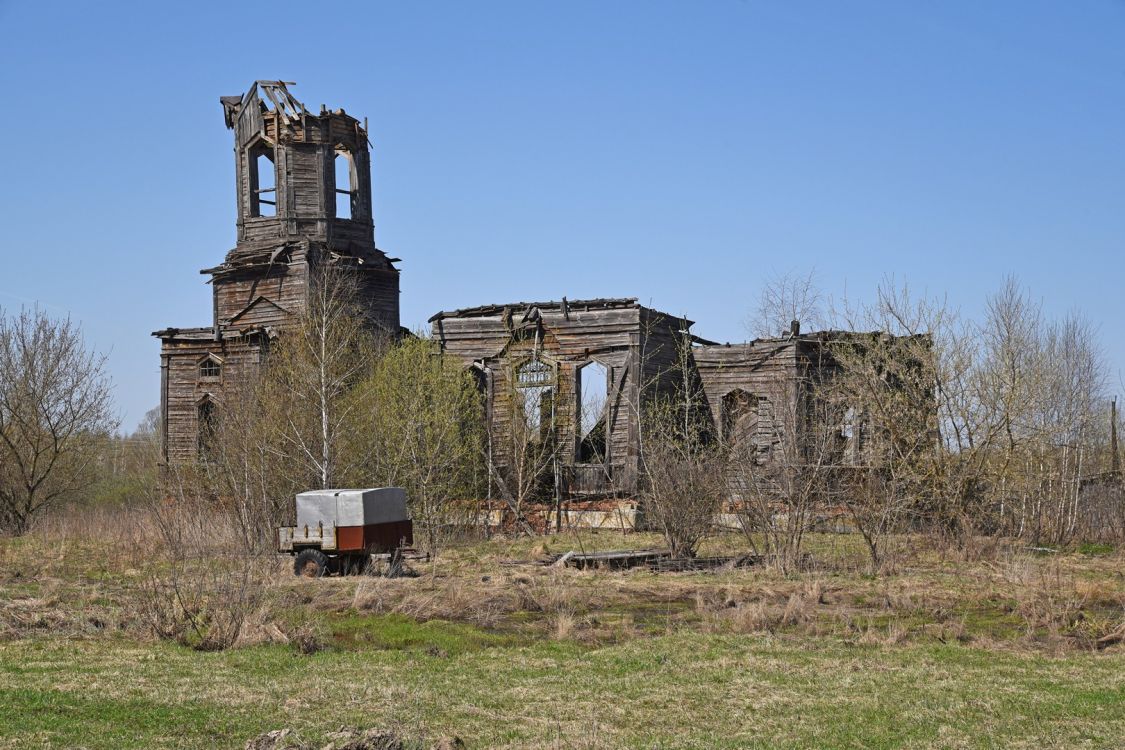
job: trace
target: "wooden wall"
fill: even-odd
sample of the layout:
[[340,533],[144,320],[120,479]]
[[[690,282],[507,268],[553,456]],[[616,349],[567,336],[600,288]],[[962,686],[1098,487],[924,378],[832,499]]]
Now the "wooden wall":
[[[509,435],[511,420],[521,418],[517,405],[510,402],[513,389],[510,379],[515,368],[538,351],[541,360],[554,366],[556,374],[556,434],[564,446],[561,462],[569,468],[567,475],[572,493],[634,494],[639,463],[641,392],[661,379],[652,377],[676,357],[673,340],[681,321],[634,304],[587,308],[577,301],[564,310],[560,307],[534,306],[538,320],[521,320],[531,308],[525,305],[510,306],[508,316],[500,309],[484,314],[437,316],[433,322],[433,333],[446,355],[458,357],[466,366],[480,362],[486,370],[490,424],[495,435]],[[579,393],[576,386],[578,370],[588,362],[598,362],[606,368],[606,420],[609,473],[613,481],[607,485],[604,472],[578,463],[579,429],[577,423]],[[501,467],[507,460],[502,451],[493,457]]]
[[[254,316],[261,324],[281,325],[287,322],[282,311],[297,315],[304,309],[307,298],[308,264],[304,250],[294,253],[293,259],[281,259],[274,264],[260,263],[249,269],[216,275],[212,283],[218,321],[219,325],[230,325],[232,320],[260,297],[264,297],[278,307],[265,313],[268,317],[262,318],[263,311]],[[235,326],[241,329],[246,327],[246,321],[240,319]]]
[[[227,391],[257,371],[262,359],[262,340],[260,336],[229,338],[222,341],[207,340],[206,329],[197,329],[185,336],[165,338],[162,345],[161,360],[162,417],[164,426],[163,457],[166,462],[181,463],[196,459],[199,440],[199,406],[204,399],[209,398],[221,409]],[[210,355],[221,361],[221,375],[217,378],[204,378],[200,376],[200,362]]]
[[[838,369],[827,344],[812,337],[786,339],[767,339],[745,344],[703,346],[695,349],[694,356],[708,399],[715,424],[723,439],[731,439],[724,409],[725,400],[739,390],[758,400],[756,433],[749,437],[756,443],[763,462],[778,458],[774,451],[787,437],[802,442],[802,450],[810,449],[809,439],[815,430],[838,431],[836,420],[817,387],[831,378]],[[830,462],[841,460],[846,447],[841,440],[839,445],[821,443],[818,450],[838,451],[840,455],[831,457]],[[827,425],[822,424],[825,418],[833,422]]]
[[742,390],[759,400],[757,442],[765,452],[781,441],[786,412],[792,409],[798,386],[797,375],[796,345],[792,341],[776,342],[765,341],[751,344],[719,345],[697,347],[693,354],[718,434],[724,439],[731,437],[724,434],[724,399],[735,391]]
[[[256,100],[246,105],[235,127],[236,183],[238,202],[238,242],[243,243],[302,236],[328,241],[373,243],[370,161],[367,134],[356,119],[340,112],[325,112],[319,115],[305,114],[284,124],[275,111],[248,113],[259,108]],[[274,163],[277,206],[275,216],[254,216],[254,163],[260,150],[269,151]],[[351,218],[336,218],[336,188],[347,189],[351,186],[336,186],[334,161],[337,148],[347,151],[354,161],[357,181]]]

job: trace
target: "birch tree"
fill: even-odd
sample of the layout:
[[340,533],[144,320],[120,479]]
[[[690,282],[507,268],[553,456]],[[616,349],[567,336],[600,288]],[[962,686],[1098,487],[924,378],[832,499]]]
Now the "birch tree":
[[347,432],[363,421],[366,405],[355,387],[367,374],[382,342],[358,310],[355,301],[357,290],[351,278],[332,268],[324,268],[315,274],[311,284],[306,308],[294,327],[284,333],[270,353],[259,401],[267,426],[272,432],[271,449],[282,453],[287,460],[288,470],[308,488],[331,489],[341,477],[352,475],[367,457],[343,450]]

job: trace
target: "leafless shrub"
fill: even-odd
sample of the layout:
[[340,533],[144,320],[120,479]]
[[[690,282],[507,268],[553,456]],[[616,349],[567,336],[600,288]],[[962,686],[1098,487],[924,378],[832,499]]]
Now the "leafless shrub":
[[[554,500],[557,508],[560,500],[560,463],[564,454],[565,437],[560,432],[557,374],[554,367],[540,357],[540,340],[537,332],[534,340],[522,342],[508,353],[509,365],[485,373],[491,380],[495,394],[487,424],[486,447],[489,498],[494,490],[506,508],[511,523],[522,532],[533,533],[534,529],[526,517],[527,504]],[[507,419],[497,420],[498,413]]]
[[761,550],[770,565],[788,573],[795,570],[801,560],[803,539],[819,512],[830,506],[835,448],[835,421],[826,405],[802,394],[807,391],[797,379],[784,383],[771,395],[771,432],[764,443],[757,424],[753,428],[759,435],[741,435],[735,430],[725,430],[726,450],[726,480],[733,494],[734,504],[741,528],[752,548]]
[[657,429],[650,430],[650,438],[645,452],[646,484],[644,495],[648,516],[663,535],[674,556],[679,557],[694,557],[699,544],[710,532],[716,512],[720,509],[725,490],[722,455],[717,448],[696,444],[665,433],[656,438]]
[[[154,635],[202,650],[219,650],[236,646],[245,628],[262,630],[261,617],[274,564],[272,559],[257,555],[234,511],[203,493],[194,475],[173,472],[163,489],[176,491],[167,496],[156,488],[148,509],[159,536],[151,546],[150,573],[137,595],[138,607]],[[248,631],[244,639],[252,639]]]
[[641,418],[643,482],[641,494],[648,519],[663,535],[674,556],[694,557],[700,542],[711,532],[715,516],[721,508],[728,491],[726,480],[727,453],[710,428],[711,418],[701,384],[692,359],[690,339],[684,334],[678,342],[674,368],[660,375]]
[[171,556],[165,575],[151,575],[137,597],[140,608],[155,635],[200,650],[222,650],[255,639],[244,629],[261,630],[264,623],[253,620],[264,604],[267,573],[261,569],[260,558],[245,556],[236,557],[180,558]]

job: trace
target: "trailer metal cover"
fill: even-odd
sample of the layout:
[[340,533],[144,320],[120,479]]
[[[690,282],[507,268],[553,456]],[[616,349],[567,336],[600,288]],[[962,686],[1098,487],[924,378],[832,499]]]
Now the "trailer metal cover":
[[395,487],[385,488],[312,490],[296,495],[297,526],[352,527],[405,521],[409,520],[406,503],[405,489]]

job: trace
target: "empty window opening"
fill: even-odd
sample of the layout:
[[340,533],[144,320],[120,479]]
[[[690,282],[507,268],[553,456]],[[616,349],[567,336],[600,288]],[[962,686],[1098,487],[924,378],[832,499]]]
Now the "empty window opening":
[[540,386],[520,389],[523,401],[522,409],[528,440],[538,442],[542,442],[549,436],[554,419],[554,388],[549,386]]
[[251,152],[250,159],[251,217],[269,217],[276,216],[277,208],[276,168],[272,149]]
[[552,366],[537,359],[532,359],[520,367],[516,374],[516,381],[526,435],[527,441],[543,442],[549,437],[554,423],[555,387],[555,374]]
[[357,194],[357,177],[353,158],[349,152],[337,149],[334,160],[336,218],[351,219],[354,213],[355,202]]
[[201,378],[216,379],[221,376],[221,364],[213,358],[209,357],[200,363],[199,368],[199,375]]
[[590,362],[577,369],[576,382],[578,417],[576,421],[578,429],[578,448],[576,460],[582,463],[601,463],[607,458],[607,407],[610,383],[609,372],[605,365],[598,362]]
[[198,454],[201,459],[206,459],[211,455],[215,446],[217,430],[217,410],[213,401],[208,398],[199,403],[197,411],[198,446]]

